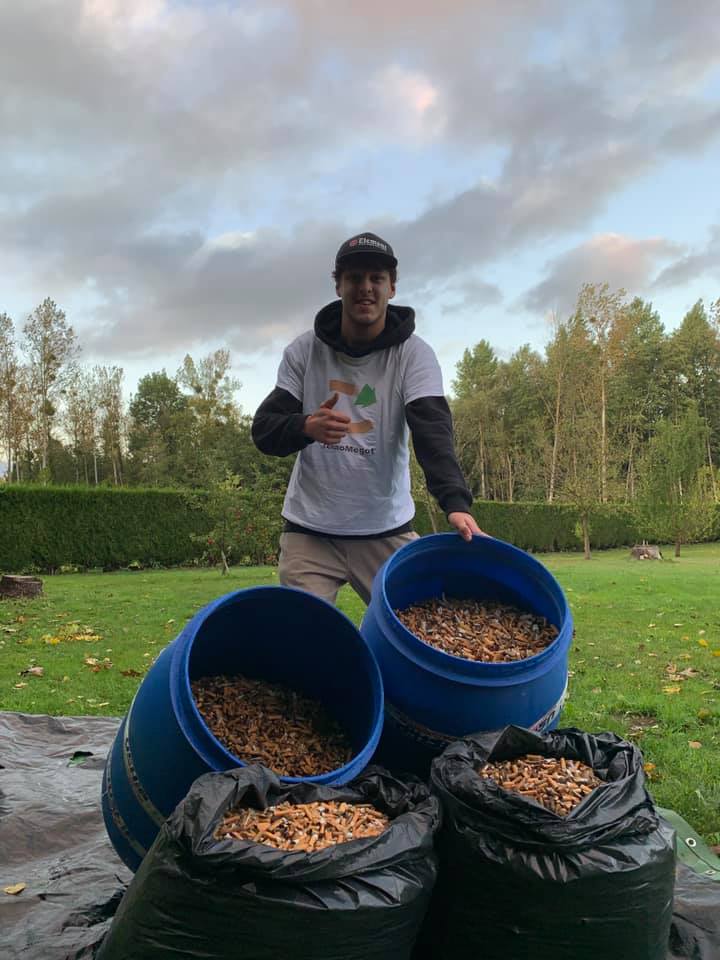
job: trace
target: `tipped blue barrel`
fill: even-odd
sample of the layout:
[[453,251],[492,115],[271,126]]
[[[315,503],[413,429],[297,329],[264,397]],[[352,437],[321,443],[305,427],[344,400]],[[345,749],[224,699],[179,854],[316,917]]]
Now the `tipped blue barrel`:
[[242,674],[247,677],[282,684],[320,702],[341,725],[353,747],[352,759],[340,768],[310,777],[282,777],[287,782],[307,781],[336,786],[350,781],[364,769],[377,747],[383,723],[383,685],[377,662],[354,624],[334,606],[306,592],[289,587],[269,586],[236,591],[207,604],[162,652],[145,677],[121,725],[106,763],[102,792],[102,808],[108,834],[121,859],[135,871],[163,823],[199,775],[243,766],[243,758],[234,756],[214,737],[198,711],[191,690],[191,682],[206,676]]
[[[385,563],[374,580],[371,599],[360,630],[377,658],[384,681],[386,719],[376,759],[394,771],[427,775],[431,761],[453,740],[470,733],[499,729],[511,723],[543,732],[557,725],[566,694],[568,674],[568,655],[573,633],[572,615],[561,587],[547,568],[529,554],[501,540],[478,536],[468,543],[454,533],[425,536],[404,546]],[[441,651],[415,636],[401,622],[394,612],[425,600],[441,598],[445,597],[497,601],[543,616],[558,629],[558,636],[546,650],[524,660],[502,663],[470,661]]]

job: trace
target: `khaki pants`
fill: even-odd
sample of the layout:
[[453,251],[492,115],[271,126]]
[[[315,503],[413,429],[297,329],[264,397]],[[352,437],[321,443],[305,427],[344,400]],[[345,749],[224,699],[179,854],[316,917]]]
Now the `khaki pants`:
[[319,537],[297,532],[284,532],[280,539],[279,580],[282,585],[303,589],[335,604],[338,590],[348,582],[365,603],[369,602],[373,578],[382,565],[394,552],[407,543],[418,538],[418,534],[412,531],[385,538],[352,540],[340,538]]

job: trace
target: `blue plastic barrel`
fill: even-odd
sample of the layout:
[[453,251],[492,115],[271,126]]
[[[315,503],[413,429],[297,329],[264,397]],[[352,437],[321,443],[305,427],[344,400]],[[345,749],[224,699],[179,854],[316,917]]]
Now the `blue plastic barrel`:
[[[425,536],[404,546],[385,563],[374,580],[371,599],[360,629],[376,656],[382,673],[385,693],[385,724],[376,760],[397,772],[407,771],[426,776],[431,762],[453,739],[475,732],[499,729],[511,723],[540,731],[556,727],[567,691],[569,649],[573,633],[572,615],[560,585],[545,566],[524,551],[497,539],[478,536],[468,543],[454,533]],[[559,634],[547,649],[525,660],[503,663],[477,662],[450,655],[416,637],[401,623],[394,611],[424,600],[439,598],[444,594],[448,597],[498,601],[541,615],[558,628]]]
[[347,617],[329,603],[303,591],[289,587],[269,586],[236,591],[213,601],[196,614],[173,642],[162,651],[142,682],[118,732],[106,764],[102,792],[102,808],[108,834],[121,859],[135,871],[163,823],[199,775],[243,766],[243,758],[232,755],[213,735],[198,712],[191,690],[190,682],[206,676],[238,674],[285,685],[320,702],[342,726],[353,746],[353,757],[345,766],[311,777],[283,777],[288,782],[308,781],[325,784],[345,784],[364,769],[376,749],[383,723],[383,685],[377,662],[356,627]]

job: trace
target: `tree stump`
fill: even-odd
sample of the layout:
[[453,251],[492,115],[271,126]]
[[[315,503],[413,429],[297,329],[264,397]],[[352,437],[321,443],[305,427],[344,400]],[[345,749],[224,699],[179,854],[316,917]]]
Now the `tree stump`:
[[23,597],[33,597],[42,594],[43,584],[41,578],[29,576],[3,575],[0,579],[0,597],[18,598]]
[[633,546],[630,552],[631,557],[640,560],[661,560],[663,559],[661,551],[659,547],[655,545],[642,544]]

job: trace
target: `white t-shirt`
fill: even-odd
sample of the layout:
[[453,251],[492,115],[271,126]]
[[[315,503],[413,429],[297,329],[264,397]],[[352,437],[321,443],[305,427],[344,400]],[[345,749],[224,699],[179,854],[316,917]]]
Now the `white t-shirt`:
[[415,514],[410,489],[408,430],[404,405],[422,397],[444,397],[441,369],[431,346],[414,334],[401,343],[356,359],[345,355],[322,342],[311,330],[296,338],[284,351],[276,384],[302,402],[304,413],[313,413],[334,393],[340,394],[335,409],[351,416],[348,434],[336,446],[313,442],[300,451],[290,478],[282,514],[289,521],[319,532],[338,535],[370,535],[390,530],[409,522]]

